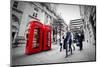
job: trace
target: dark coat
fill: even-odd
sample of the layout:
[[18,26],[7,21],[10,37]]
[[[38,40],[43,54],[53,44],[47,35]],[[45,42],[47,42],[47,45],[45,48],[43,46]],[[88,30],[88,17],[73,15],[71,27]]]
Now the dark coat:
[[[69,44],[70,47],[72,42],[71,36],[71,32],[67,32],[66,34],[66,38],[64,39],[64,43],[63,48],[66,49],[66,46]],[[68,40],[68,44],[67,43]]]
[[78,34],[77,39],[77,46],[80,46],[84,40],[84,34],[82,33],[80,33],[80,37]]
[[63,49],[66,49],[66,43],[67,45],[66,41],[66,37],[64,40]]

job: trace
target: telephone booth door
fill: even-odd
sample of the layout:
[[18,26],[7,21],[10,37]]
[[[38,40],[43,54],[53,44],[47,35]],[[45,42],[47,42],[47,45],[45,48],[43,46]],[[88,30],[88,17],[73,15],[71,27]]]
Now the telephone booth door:
[[33,22],[29,22],[31,23],[29,29],[28,33],[28,37],[26,45],[26,52],[25,50],[26,54],[32,54],[40,52],[42,49],[42,37],[43,27],[42,29],[43,26],[40,22],[36,21],[31,21]]
[[51,48],[51,27],[47,25],[44,26],[44,31],[43,36],[44,34],[43,45],[43,50],[50,50]]

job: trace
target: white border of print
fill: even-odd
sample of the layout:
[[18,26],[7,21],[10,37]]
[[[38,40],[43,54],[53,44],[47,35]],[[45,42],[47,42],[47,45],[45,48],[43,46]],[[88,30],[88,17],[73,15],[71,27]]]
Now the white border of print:
[[[1,0],[0,5],[0,10],[1,8],[0,13],[0,66],[5,67],[10,67],[10,0]],[[36,67],[48,67],[46,66],[50,67],[54,66],[52,67],[67,67],[65,66],[70,67],[76,67],[74,66],[81,67],[79,66],[84,67],[88,67],[86,66],[93,67],[99,67],[100,63],[100,41],[99,43],[100,37],[100,29],[99,31],[100,27],[99,24],[100,26],[100,0],[96,1],[98,0],[26,0],[29,1],[34,1],[47,2],[62,3],[77,4],[96,5],[97,7],[97,18],[96,16],[97,20],[96,22],[97,28],[96,32],[97,30],[97,36],[96,34],[97,38],[96,41],[97,39],[96,48],[97,46],[96,52],[97,50],[96,55],[97,53],[96,58],[97,56],[96,61],[97,62],[92,62],[78,63],[61,64],[46,65],[40,65]],[[31,66],[26,66],[29,67],[33,67]]]

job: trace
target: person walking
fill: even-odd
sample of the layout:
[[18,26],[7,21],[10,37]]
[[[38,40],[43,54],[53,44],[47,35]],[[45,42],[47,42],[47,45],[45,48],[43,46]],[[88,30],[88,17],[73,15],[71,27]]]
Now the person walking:
[[80,51],[83,50],[83,45],[84,35],[81,31],[78,35],[78,37],[79,47],[80,49],[79,48]]
[[83,50],[83,43],[84,39],[84,35],[81,31],[80,42],[80,50]]
[[72,55],[72,45],[71,47],[72,43],[72,37],[71,32],[68,32],[69,38],[68,36],[68,41],[67,42],[69,46],[69,50]]
[[71,32],[69,30],[66,34],[66,38],[64,40],[64,49],[66,49],[66,56],[64,57],[68,57],[68,47],[69,45],[69,50],[71,53],[72,55],[72,50],[71,43],[72,45],[72,41],[71,37],[72,39]]
[[61,37],[60,42],[60,53],[62,51],[63,39],[64,41],[63,37]]
[[67,39],[66,37],[64,40],[63,49],[67,50],[66,51],[66,55],[65,58],[68,57],[68,53],[67,49],[68,51]]

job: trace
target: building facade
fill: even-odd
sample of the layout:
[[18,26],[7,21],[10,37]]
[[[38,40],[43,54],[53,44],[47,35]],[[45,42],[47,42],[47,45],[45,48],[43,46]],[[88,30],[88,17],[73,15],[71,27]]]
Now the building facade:
[[81,27],[83,27],[83,19],[73,19],[75,20],[70,20],[70,29],[72,32],[76,32],[80,31]]
[[58,18],[58,17],[56,13],[56,7],[58,7],[54,4],[45,3],[47,4],[43,3],[35,2],[33,2],[19,1],[13,0],[11,2],[11,25],[12,23],[11,28],[12,29],[11,32],[13,34],[11,34],[13,42],[15,42],[17,38],[21,41],[22,39],[23,43],[27,42],[25,40],[27,39],[27,35],[29,26],[30,25],[30,21],[34,20],[38,20],[39,21],[43,24],[52,26],[53,28],[53,24]]
[[82,18],[83,20],[84,18],[84,28],[85,38],[87,42],[87,43],[94,44],[95,46],[96,42],[96,6],[87,5],[89,6],[87,6],[83,5],[85,6],[80,6],[80,14]]

